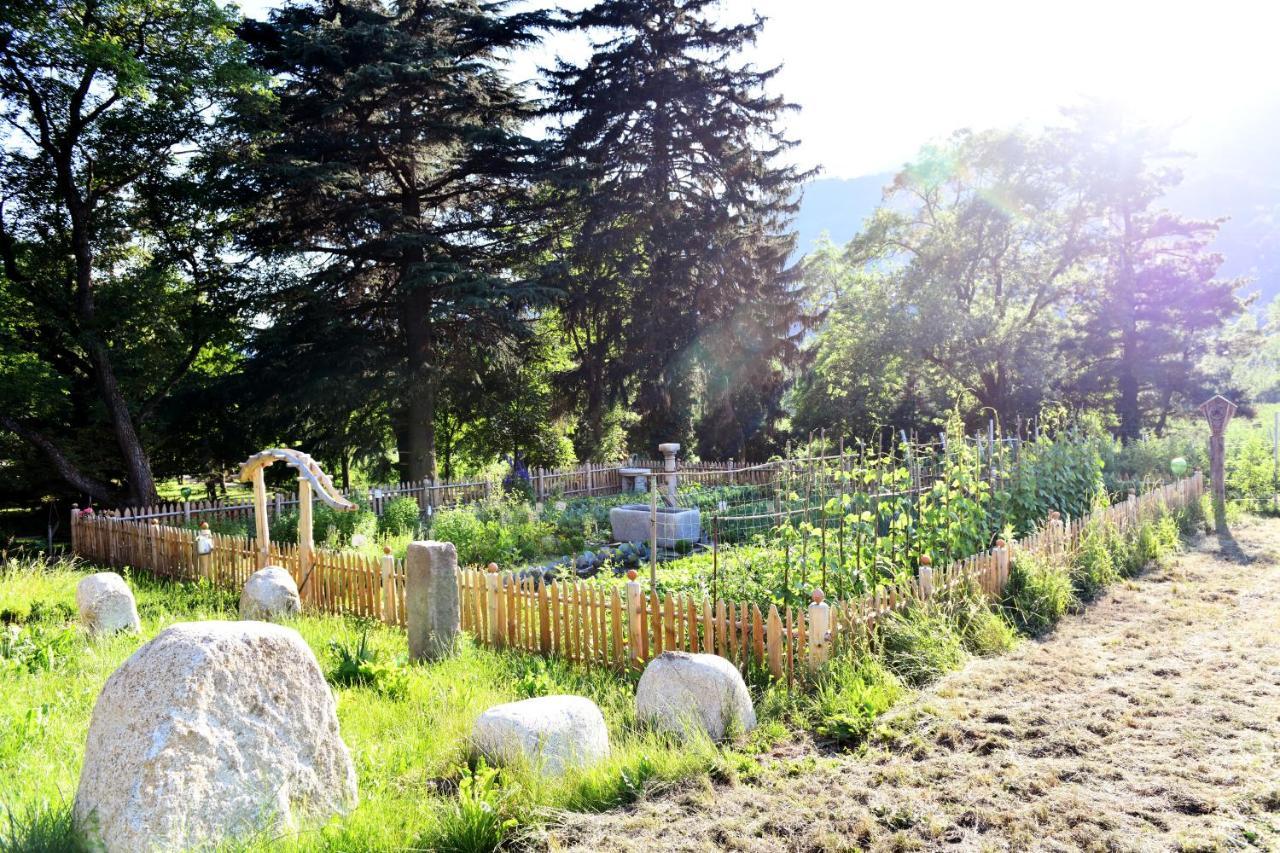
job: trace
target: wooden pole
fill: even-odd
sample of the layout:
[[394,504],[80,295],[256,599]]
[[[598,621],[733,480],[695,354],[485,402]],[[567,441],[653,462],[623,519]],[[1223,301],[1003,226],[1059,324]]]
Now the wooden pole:
[[825,595],[821,589],[815,589],[812,594],[812,602],[808,607],[809,627],[808,649],[809,653],[809,666],[810,670],[816,670],[828,659],[829,653],[828,635],[830,624],[830,606],[824,602]]
[[[265,469],[260,466],[254,470],[252,475],[255,518],[257,569],[268,566],[270,546],[269,529],[266,504]],[[306,483],[300,477],[299,483]],[[310,519],[308,514],[308,533]],[[301,525],[299,531],[301,535]]]
[[[298,527],[298,553],[300,584],[300,592],[304,591],[312,569],[314,545],[312,511],[312,490],[309,481],[303,477],[298,477],[299,516]],[[263,554],[264,566],[267,553],[260,549],[260,554]],[[263,514],[264,522],[261,530],[265,531],[265,514]]]
[[642,622],[643,598],[641,586],[637,580],[637,572],[632,569],[627,572],[628,581],[625,585],[627,606],[629,658],[631,665],[638,668],[642,663],[643,659]]
[[384,546],[381,562],[382,618],[385,624],[393,624],[395,620],[393,580],[394,557],[391,552],[390,546]]
[[657,507],[658,489],[653,487],[650,491],[650,535],[649,539],[650,553],[650,573],[651,591],[656,591],[657,540]]

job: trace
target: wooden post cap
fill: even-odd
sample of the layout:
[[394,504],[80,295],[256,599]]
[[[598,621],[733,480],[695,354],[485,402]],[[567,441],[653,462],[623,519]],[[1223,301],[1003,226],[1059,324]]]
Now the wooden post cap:
[[392,548],[388,545],[384,545],[383,550],[384,555],[390,555],[392,552]]
[[920,566],[931,566],[932,562],[931,557],[927,554],[923,554],[920,558]]
[[821,588],[815,588],[810,596],[815,604],[821,604],[825,598],[825,594]]
[[1061,515],[1059,511],[1054,510],[1049,513],[1050,520],[1055,520],[1059,519]]
[[997,548],[1006,548],[1006,541],[1002,538],[997,539],[995,544]]
[[499,570],[498,564],[495,562],[490,562],[487,567],[487,571],[490,573],[497,573]]
[[208,530],[209,526],[208,522],[202,521],[198,527],[202,530]]
[[638,575],[637,571],[634,569],[630,569],[626,572],[626,576],[629,581],[634,581],[637,579]]

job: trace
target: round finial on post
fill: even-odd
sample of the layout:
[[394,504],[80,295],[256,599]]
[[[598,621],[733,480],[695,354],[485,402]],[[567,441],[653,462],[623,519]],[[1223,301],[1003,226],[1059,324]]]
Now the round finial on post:
[[821,604],[825,598],[825,594],[821,588],[815,588],[811,595],[812,601],[816,604]]
[[1049,516],[1050,520],[1057,521],[1060,517],[1060,512],[1056,510],[1051,510]]
[[499,570],[498,564],[495,562],[490,562],[487,566],[487,571],[490,573],[497,573]]
[[637,579],[638,575],[637,571],[634,569],[630,569],[626,571],[626,576],[629,581],[634,581]]
[[931,566],[932,562],[931,557],[927,554],[922,554],[920,558],[920,566]]
[[1006,548],[1006,540],[1002,538],[998,538],[995,543],[996,548]]
[[389,556],[392,552],[392,548],[388,545],[384,545],[383,550],[384,555]]
[[209,530],[209,525],[207,521],[201,521],[199,527],[200,530]]

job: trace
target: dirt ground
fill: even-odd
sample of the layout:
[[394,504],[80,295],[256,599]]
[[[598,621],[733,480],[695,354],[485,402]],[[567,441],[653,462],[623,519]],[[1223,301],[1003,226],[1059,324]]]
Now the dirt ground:
[[861,756],[815,753],[774,761],[764,780],[750,785],[687,787],[647,798],[629,809],[598,815],[567,815],[548,840],[551,849],[628,851],[709,850],[773,851],[908,850],[1280,850],[1280,519],[1242,524],[1228,538],[1206,537],[1170,564],[1115,587],[1082,614],[1065,619],[1053,634],[998,658],[973,661],[885,716],[886,731]]

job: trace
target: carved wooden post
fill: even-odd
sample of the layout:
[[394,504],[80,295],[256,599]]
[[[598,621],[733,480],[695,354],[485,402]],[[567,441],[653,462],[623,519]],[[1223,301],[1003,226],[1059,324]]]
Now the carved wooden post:
[[1002,593],[1008,581],[1009,573],[1009,553],[1007,545],[1004,539],[997,539],[994,551],[997,568],[997,592]]
[[491,647],[497,648],[500,644],[499,598],[501,591],[500,585],[499,568],[496,563],[489,563],[485,576],[486,602],[488,621],[488,642]]
[[[304,477],[298,477],[299,514],[298,527],[298,552],[300,584],[300,592],[304,592],[312,569],[314,541],[313,536],[312,505],[312,492],[310,482]],[[265,520],[262,528],[265,532]]]
[[1209,450],[1211,479],[1215,522],[1218,530],[1224,530],[1226,526],[1225,513],[1225,432],[1227,425],[1237,408],[1235,404],[1220,395],[1216,395],[1198,408],[1206,416],[1210,426]]
[[391,624],[395,622],[393,577],[394,557],[390,546],[384,546],[381,564],[382,616],[384,623]]
[[270,546],[268,521],[266,503],[265,472],[263,467],[256,467],[252,474],[253,494],[255,517],[257,568],[261,569],[269,565],[269,550]]
[[931,565],[931,558],[927,555],[922,555],[920,559],[919,572],[919,590],[921,599],[926,600],[932,597],[933,593],[933,577]]
[[642,616],[643,601],[641,586],[637,579],[637,572],[631,568],[627,573],[628,580],[625,586],[626,592],[628,623],[629,653],[631,665],[638,668],[642,664],[645,645],[642,636]]
[[809,629],[808,647],[809,657],[809,668],[816,671],[829,657],[829,645],[828,638],[830,622],[830,606],[824,602],[825,595],[821,589],[815,589],[812,594],[812,602],[808,609]]

